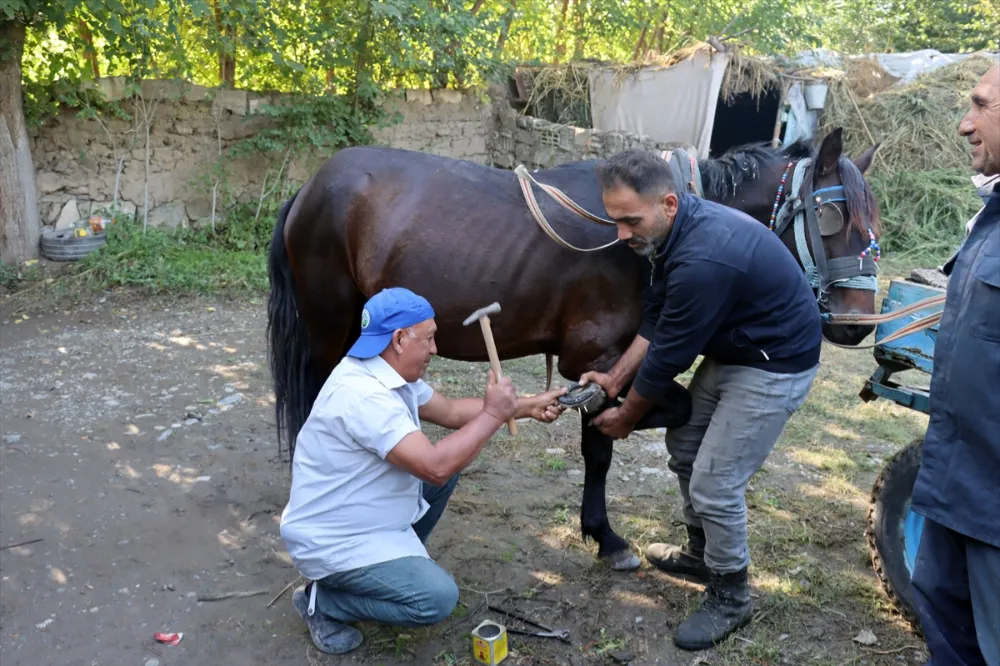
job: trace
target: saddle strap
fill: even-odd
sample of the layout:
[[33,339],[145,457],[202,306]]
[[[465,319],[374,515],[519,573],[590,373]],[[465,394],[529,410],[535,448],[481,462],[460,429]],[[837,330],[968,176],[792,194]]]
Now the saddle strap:
[[531,213],[537,223],[552,240],[563,247],[582,252],[589,252],[601,250],[611,247],[618,242],[617,238],[613,241],[602,246],[591,248],[579,248],[562,239],[547,221],[534,195],[531,185],[533,183],[537,185],[568,210],[597,223],[608,224],[614,226],[614,223],[591,214],[578,205],[557,188],[537,182],[522,164],[515,169],[524,198]]
[[689,150],[681,149],[661,151],[660,156],[671,168],[677,182],[685,183],[688,192],[700,198],[703,197],[702,183],[700,171],[697,160],[691,149]]

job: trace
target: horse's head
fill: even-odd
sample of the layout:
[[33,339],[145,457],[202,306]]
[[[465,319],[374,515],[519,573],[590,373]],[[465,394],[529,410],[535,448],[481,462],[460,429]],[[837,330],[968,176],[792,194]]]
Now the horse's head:
[[[786,162],[783,186],[789,197],[777,212],[773,224],[775,230],[801,263],[814,290],[822,313],[874,314],[877,288],[876,264],[880,251],[877,244],[881,232],[878,205],[862,174],[871,166],[878,143],[853,161],[842,154],[842,128],[836,128],[824,138],[815,157]],[[836,325],[824,322],[823,335],[832,342],[857,346],[872,330],[872,326]]]

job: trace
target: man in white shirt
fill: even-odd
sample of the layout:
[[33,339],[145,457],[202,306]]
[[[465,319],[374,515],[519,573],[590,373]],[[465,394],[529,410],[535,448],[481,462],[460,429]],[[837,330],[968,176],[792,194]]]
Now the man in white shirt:
[[[551,423],[564,411],[557,401],[564,388],[520,400],[507,376],[497,381],[490,371],[484,398],[448,399],[421,380],[436,350],[434,312],[428,301],[406,289],[392,288],[375,295],[364,305],[361,336],[326,380],[296,440],[289,501],[282,515],[280,532],[295,566],[311,582],[293,593],[293,605],[307,623],[315,646],[326,653],[339,654],[358,648],[363,635],[348,622],[371,620],[407,627],[435,624],[449,617],[457,602],[459,592],[451,576],[428,556],[424,543],[445,509],[460,472],[474,460],[491,436],[511,418],[529,417]],[[434,444],[420,430],[421,419],[456,431]]]

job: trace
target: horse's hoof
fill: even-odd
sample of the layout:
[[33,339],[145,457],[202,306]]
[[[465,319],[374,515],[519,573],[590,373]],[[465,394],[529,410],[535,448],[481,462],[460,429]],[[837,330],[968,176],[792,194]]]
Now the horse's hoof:
[[601,561],[607,566],[613,570],[618,571],[630,571],[638,569],[641,565],[641,560],[629,550],[623,550],[607,555],[601,556]]

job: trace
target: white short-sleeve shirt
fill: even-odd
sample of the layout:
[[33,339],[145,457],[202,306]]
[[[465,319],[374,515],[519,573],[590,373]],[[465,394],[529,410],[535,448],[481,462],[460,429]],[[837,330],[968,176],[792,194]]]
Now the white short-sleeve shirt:
[[408,556],[429,556],[411,526],[430,508],[422,495],[422,481],[384,459],[405,436],[421,429],[418,408],[430,400],[434,390],[422,380],[407,382],[387,363],[378,356],[364,360],[346,356],[326,380],[296,441],[289,501],[281,516],[280,532],[291,558],[302,575],[315,581],[331,574]]

